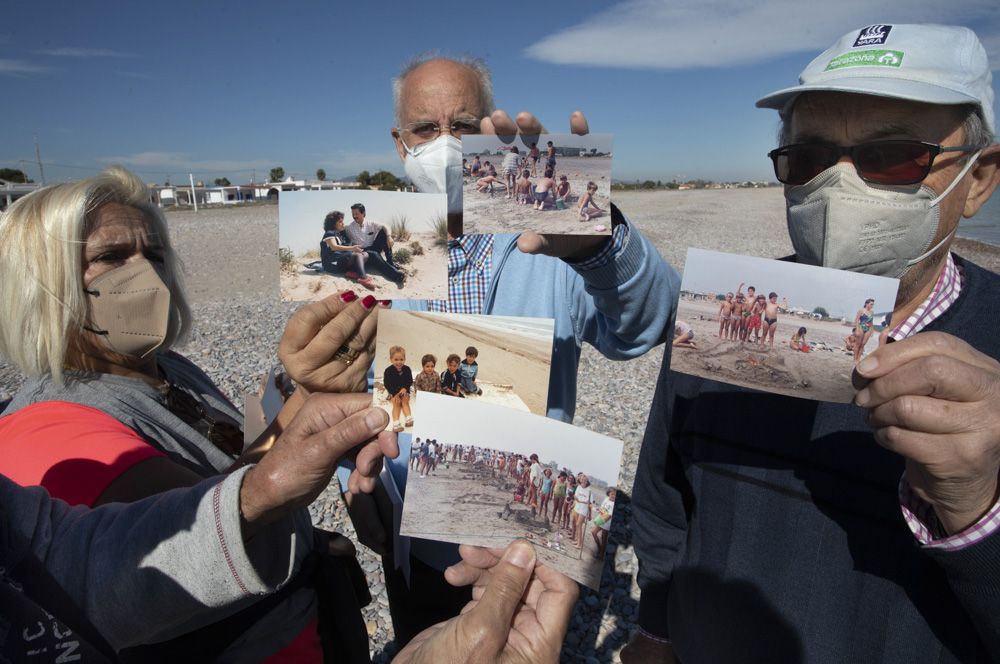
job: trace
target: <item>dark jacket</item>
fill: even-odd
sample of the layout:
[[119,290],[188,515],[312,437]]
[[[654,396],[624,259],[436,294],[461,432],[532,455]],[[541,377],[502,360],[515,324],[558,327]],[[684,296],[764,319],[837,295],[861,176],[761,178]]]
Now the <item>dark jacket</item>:
[[398,393],[400,390],[405,388],[408,392],[412,391],[413,378],[410,366],[404,365],[400,371],[396,370],[395,366],[390,364],[384,371],[383,383],[390,397]]
[[[902,519],[897,489],[904,470],[904,458],[877,445],[860,407],[777,396],[668,371],[668,346],[642,448],[634,487],[632,528],[642,591],[638,622],[648,632],[670,638],[682,662],[1000,662],[1000,536],[996,535],[958,552],[921,548]],[[958,258],[966,277],[960,299],[926,329],[952,333],[991,357],[1000,358],[997,299],[1000,277]]]

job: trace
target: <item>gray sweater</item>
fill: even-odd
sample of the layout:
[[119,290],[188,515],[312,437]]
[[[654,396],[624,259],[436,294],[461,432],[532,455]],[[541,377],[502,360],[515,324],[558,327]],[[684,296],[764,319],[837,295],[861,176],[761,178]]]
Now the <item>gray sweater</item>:
[[[112,504],[96,509],[68,506],[39,488],[21,488],[0,475],[0,543],[0,572],[3,576],[22,559],[33,555],[115,650],[137,644],[160,641],[220,619],[284,585],[293,575],[299,560],[311,546],[310,530],[297,529],[305,538],[297,537],[296,522],[309,519],[304,512],[270,525],[245,544],[241,532],[238,497],[246,468],[223,478],[212,478],[190,488],[170,491],[132,504]],[[0,649],[17,647],[21,632],[0,630]],[[33,597],[44,609],[51,598]],[[39,643],[24,643],[26,651]]]

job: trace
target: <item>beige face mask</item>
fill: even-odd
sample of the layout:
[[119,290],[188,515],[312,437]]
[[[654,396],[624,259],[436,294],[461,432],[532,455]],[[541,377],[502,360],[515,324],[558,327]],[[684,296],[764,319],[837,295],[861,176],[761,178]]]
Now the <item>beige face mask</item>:
[[114,269],[94,279],[86,291],[90,305],[90,320],[92,327],[85,328],[103,338],[110,349],[119,354],[142,359],[146,357],[164,344],[169,328],[171,304],[170,292],[152,264],[145,258]]

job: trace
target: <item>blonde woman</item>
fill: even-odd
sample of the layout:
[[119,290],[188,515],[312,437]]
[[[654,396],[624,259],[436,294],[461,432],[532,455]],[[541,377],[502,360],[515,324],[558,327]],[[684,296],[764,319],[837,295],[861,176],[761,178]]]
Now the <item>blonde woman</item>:
[[[181,281],[180,263],[171,246],[167,224],[143,183],[128,171],[114,166],[94,178],[46,187],[16,202],[0,219],[0,353],[29,377],[4,413],[7,433],[0,442],[0,472],[21,484],[45,486],[53,496],[90,507],[111,502],[131,502],[168,489],[190,485],[261,458],[304,401],[308,390],[351,391],[363,385],[374,331],[374,299],[361,301],[350,291],[303,308],[289,321],[278,352],[288,372],[299,384],[272,425],[244,451],[241,413],[199,367],[170,348],[184,336],[192,320]],[[219,656],[259,659],[280,651],[310,624],[314,633],[316,592],[306,587],[292,594],[262,618],[249,620],[243,637],[220,644]],[[317,637],[315,650],[305,661],[322,661]],[[351,362],[336,361],[338,354]]]

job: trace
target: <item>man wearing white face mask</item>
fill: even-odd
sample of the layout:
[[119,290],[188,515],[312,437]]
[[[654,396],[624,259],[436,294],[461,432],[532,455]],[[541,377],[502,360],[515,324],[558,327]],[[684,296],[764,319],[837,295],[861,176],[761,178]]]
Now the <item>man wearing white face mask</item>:
[[[541,133],[545,130],[533,116],[521,112],[514,122],[504,111],[494,110],[490,74],[480,60],[431,57],[412,60],[394,81],[396,124],[391,133],[407,175],[422,193],[447,193],[449,237],[448,257],[449,299],[445,301],[394,303],[394,308],[555,318],[555,337],[547,406],[547,416],[571,422],[575,408],[578,361],[585,341],[611,359],[633,359],[662,343],[680,280],[655,249],[612,205],[613,237],[517,235],[462,235],[462,208],[461,136],[488,132],[504,136]],[[394,568],[391,554],[384,558],[396,640],[405,643],[418,629],[456,613],[467,599],[466,591],[450,588],[441,574],[446,565],[457,560],[457,546],[413,539],[409,588]],[[350,497],[355,526],[362,542],[384,553],[392,540],[390,516],[382,509],[380,519],[357,516],[362,509],[372,514],[371,498],[362,495]],[[571,115],[571,131],[587,134],[587,122],[581,113]],[[389,464],[400,485],[406,483],[405,464]]]
[[[994,98],[986,52],[972,31],[949,26],[880,24],[849,32],[805,68],[797,85],[762,98],[757,106],[780,110],[782,146],[769,153],[786,194],[788,226],[796,261],[901,278],[888,342],[859,363],[855,405],[819,403],[766,394],[669,372],[666,357],[642,448],[633,497],[633,534],[640,565],[640,629],[622,655],[622,662],[681,661],[938,662],[1000,661],[1000,501],[1000,348],[994,319],[1000,278],[948,252],[961,216],[973,216],[1000,183],[1000,145],[993,144]],[[781,418],[781,433],[739,426],[749,418]]]

